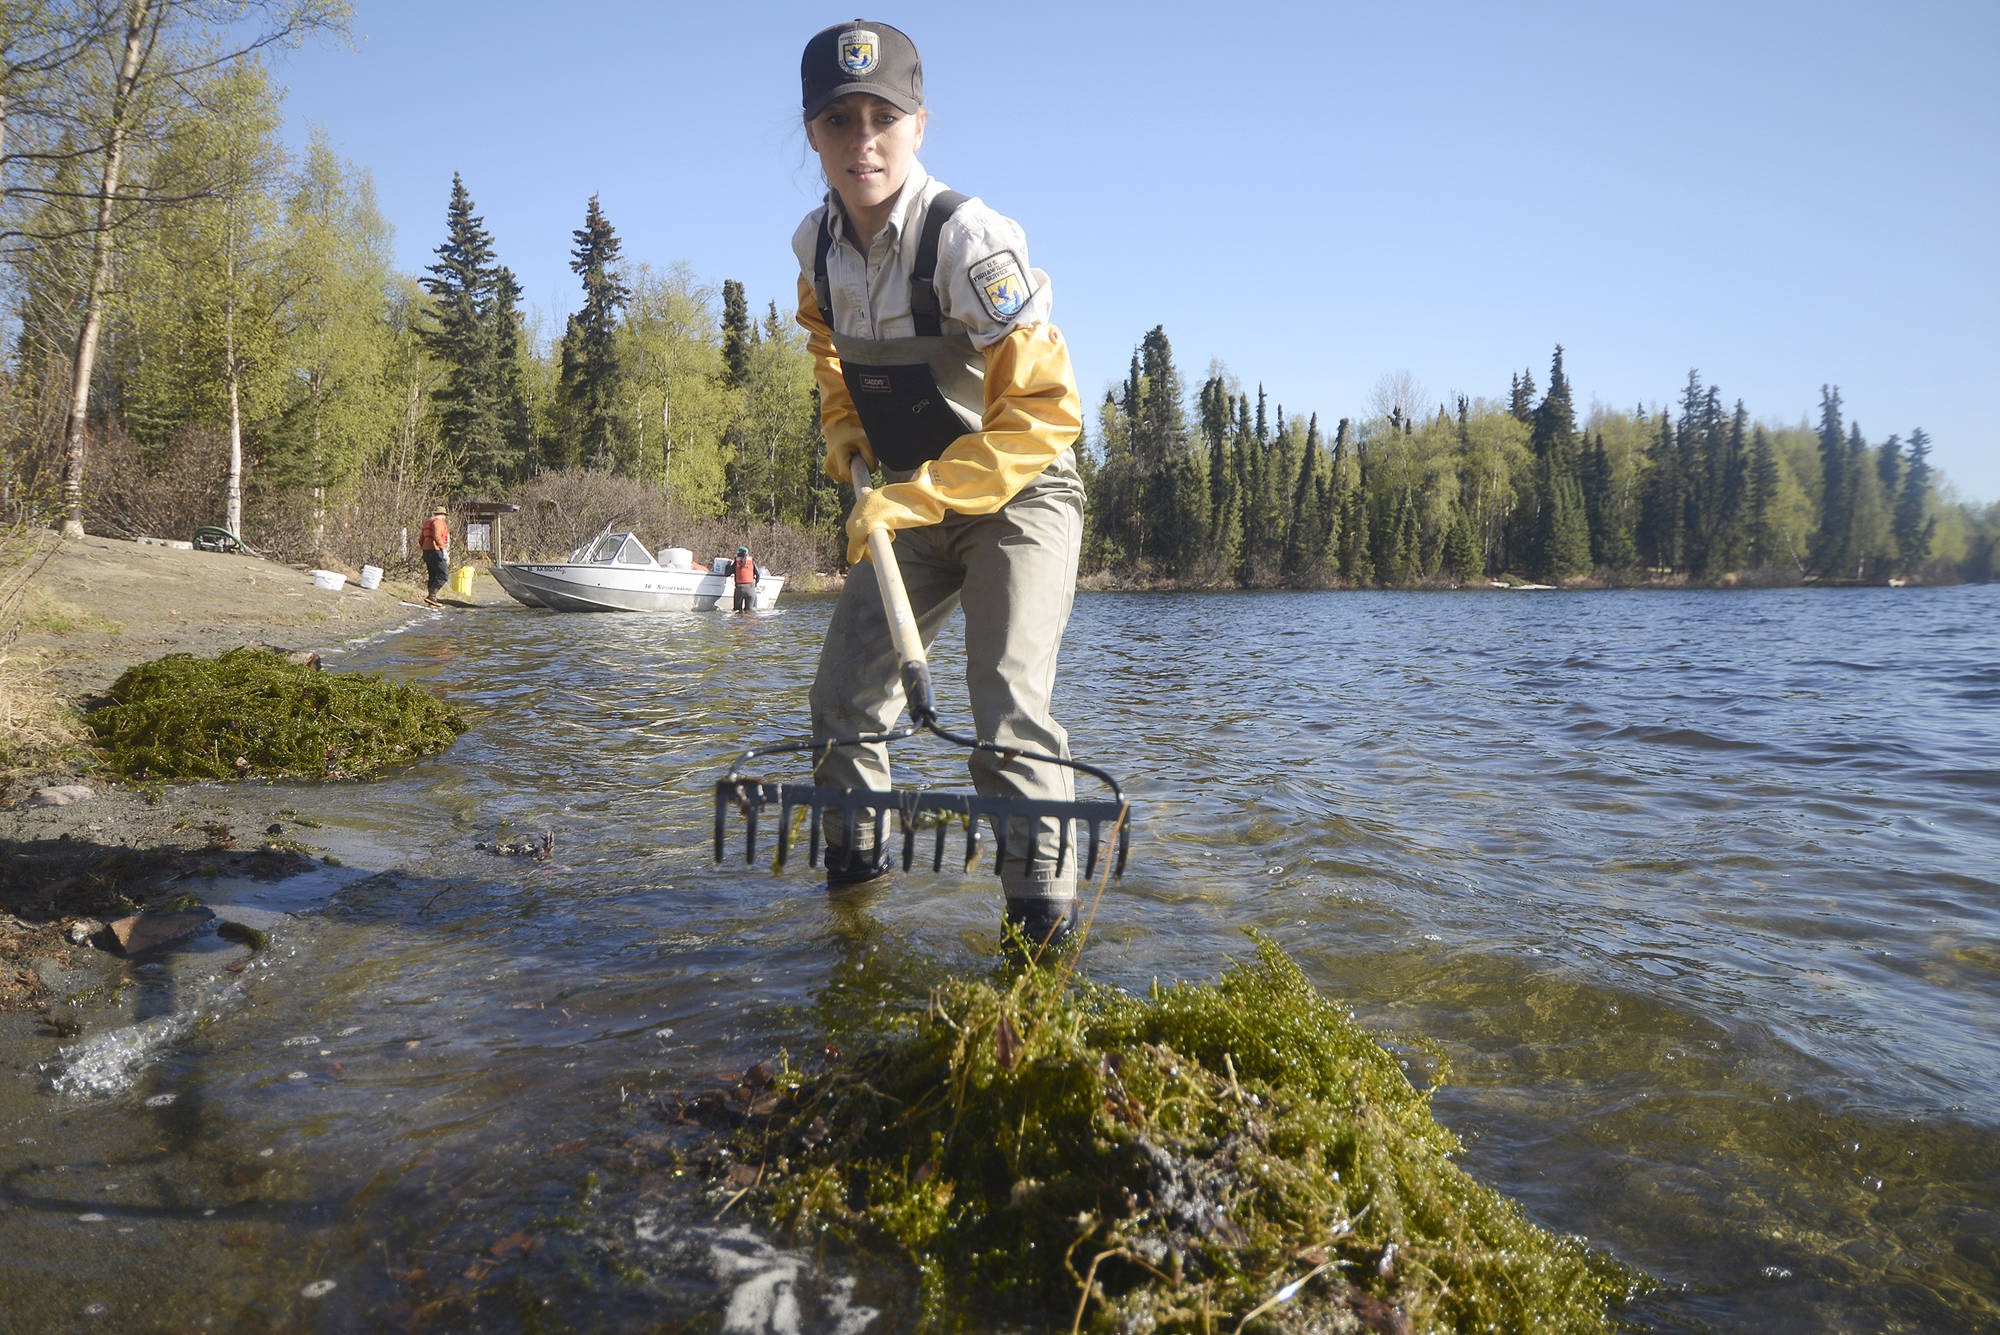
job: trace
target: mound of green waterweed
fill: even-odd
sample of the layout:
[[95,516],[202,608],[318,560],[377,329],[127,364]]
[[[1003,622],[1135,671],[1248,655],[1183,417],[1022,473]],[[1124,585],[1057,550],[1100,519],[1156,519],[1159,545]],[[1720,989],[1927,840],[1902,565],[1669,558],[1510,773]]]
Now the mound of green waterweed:
[[127,778],[211,779],[262,776],[320,780],[361,777],[444,750],[468,725],[426,691],[368,674],[317,671],[262,649],[245,647],[210,658],[178,653],[128,669],[109,690],[106,701],[85,718],[114,773]]
[[1635,1271],[1530,1222],[1515,1203],[1470,1178],[1450,1160],[1458,1146],[1392,1057],[1345,1010],[1322,999],[1275,943],[1257,937],[1257,962],[1233,967],[1216,985],[1171,985],[1140,997],[1028,968],[1006,985],[957,980],[936,989],[927,1012],[895,1021],[882,1039],[814,1071],[787,1070],[739,1137],[739,1154],[760,1167],[753,1192],[774,1222],[800,1235],[824,1235],[907,1264],[920,1282],[926,1324],[951,1328],[984,1311],[1093,1331],[1420,1330],[1591,1332],[1611,1330],[1611,1311],[1644,1281]]

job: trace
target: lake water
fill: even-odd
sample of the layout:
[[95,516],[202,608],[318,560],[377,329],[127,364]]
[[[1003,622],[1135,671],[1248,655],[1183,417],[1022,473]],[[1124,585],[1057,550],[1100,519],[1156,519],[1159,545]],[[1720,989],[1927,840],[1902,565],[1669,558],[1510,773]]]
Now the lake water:
[[[2000,587],[1946,589],[1574,594],[1082,595],[1066,646],[1058,709],[1077,753],[1120,775],[1139,814],[1131,868],[1099,905],[1085,968],[1112,984],[1213,978],[1259,928],[1384,1034],[1435,1038],[1453,1067],[1434,1109],[1467,1143],[1464,1164],[1555,1230],[1580,1233],[1665,1282],[1630,1314],[1644,1329],[1780,1332],[2000,1329]],[[222,814],[320,823],[287,829],[345,864],[286,886],[219,885],[209,897],[273,924],[273,948],[239,974],[221,945],[135,974],[133,1025],[76,1040],[36,1078],[35,1111],[0,1142],[0,1290],[23,1329],[641,1329],[781,1311],[790,1291],[811,1330],[884,1329],[895,1297],[698,1207],[656,1154],[667,1101],[784,1049],[806,1054],[853,1014],[923,996],[934,979],[994,967],[1000,904],[987,880],[918,872],[861,910],[831,908],[810,871],[712,865],[710,785],[735,750],[796,734],[829,601],[797,597],[764,616],[558,616],[505,606],[433,619],[330,660],[434,687],[475,724],[447,755],[372,785],[209,790]],[[935,740],[899,744],[915,771],[961,786],[962,762]],[[965,718],[954,631],[936,651],[946,717]],[[554,857],[521,861],[474,846],[548,831]]]

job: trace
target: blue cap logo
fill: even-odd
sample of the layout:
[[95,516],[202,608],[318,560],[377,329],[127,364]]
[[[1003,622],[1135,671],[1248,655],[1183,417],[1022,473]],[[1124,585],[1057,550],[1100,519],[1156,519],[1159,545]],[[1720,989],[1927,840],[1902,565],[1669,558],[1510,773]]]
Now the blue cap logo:
[[875,67],[878,59],[878,36],[872,31],[858,30],[844,35],[839,43],[839,59],[842,67],[848,74],[857,76],[869,74]]

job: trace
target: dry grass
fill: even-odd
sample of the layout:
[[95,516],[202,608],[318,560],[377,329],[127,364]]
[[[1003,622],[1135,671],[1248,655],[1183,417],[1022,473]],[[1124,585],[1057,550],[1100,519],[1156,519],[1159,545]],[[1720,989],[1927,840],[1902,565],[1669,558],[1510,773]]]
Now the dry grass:
[[74,771],[88,768],[89,747],[77,712],[50,685],[42,660],[19,652],[16,639],[26,628],[55,633],[87,628],[103,619],[46,594],[35,585],[61,543],[58,534],[17,523],[0,530],[0,772],[9,784],[30,771]]

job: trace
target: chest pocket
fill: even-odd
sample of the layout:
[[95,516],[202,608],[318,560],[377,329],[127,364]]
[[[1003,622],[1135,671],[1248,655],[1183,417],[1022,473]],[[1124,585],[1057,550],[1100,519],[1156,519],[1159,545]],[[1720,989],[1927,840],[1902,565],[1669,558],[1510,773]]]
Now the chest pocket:
[[878,461],[893,469],[910,470],[938,457],[960,436],[970,430],[941,391],[929,364],[869,365],[843,362],[843,376]]

